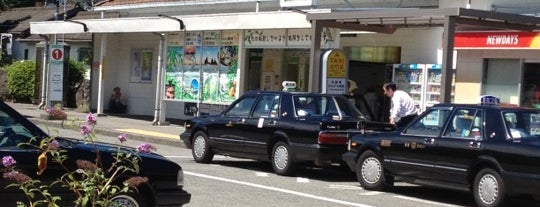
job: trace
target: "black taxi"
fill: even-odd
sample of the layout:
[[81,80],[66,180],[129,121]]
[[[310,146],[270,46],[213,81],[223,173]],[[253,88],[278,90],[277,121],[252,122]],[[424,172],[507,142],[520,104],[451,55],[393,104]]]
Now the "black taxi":
[[472,192],[478,206],[502,206],[509,196],[527,194],[540,194],[540,125],[540,110],[515,107],[504,107],[496,104],[497,97],[482,97],[493,100],[486,104],[469,105],[461,104],[439,104],[431,107],[402,129],[392,132],[367,132],[351,136],[348,146],[349,151],[342,156],[351,169],[356,172],[357,178],[362,187],[369,190],[382,190],[392,185],[395,179],[406,182]]
[[[201,163],[208,163],[212,161],[214,154],[224,155],[266,161],[270,161],[276,174],[283,175],[289,175],[293,173],[298,163],[310,163],[320,166],[327,166],[333,163],[342,163],[341,155],[347,151],[348,133],[352,131],[358,132],[358,122],[367,120],[347,98],[341,95],[335,95],[295,92],[272,91],[248,91],[235,101],[221,114],[191,118],[185,122],[185,131],[179,136],[187,147],[192,149],[192,154],[195,161]],[[368,120],[365,127],[382,130],[394,130],[393,126],[384,123],[372,122]]]
[[[71,187],[59,182],[60,177],[73,176],[77,174],[68,174],[68,172],[83,172],[79,164],[80,160],[100,162],[103,169],[117,169],[110,166],[116,164],[113,157],[118,157],[118,151],[131,155],[127,157],[140,157],[138,172],[132,172],[128,169],[126,173],[120,173],[121,171],[115,171],[119,176],[112,180],[114,185],[120,185],[129,178],[136,175],[149,178],[147,182],[140,185],[132,192],[115,192],[113,188],[105,194],[115,195],[110,199],[113,203],[107,206],[154,206],[158,207],[165,206],[183,206],[191,201],[191,194],[184,189],[184,171],[180,165],[159,154],[153,153],[138,153],[134,148],[102,142],[90,142],[86,140],[61,136],[53,137],[0,99],[0,157],[2,161],[0,168],[0,206],[5,207],[25,206],[27,201],[44,202],[40,193],[48,193],[53,196],[58,196],[62,199],[57,201],[59,206],[75,206],[76,199],[83,198],[73,192]],[[64,153],[66,159],[60,164],[49,156],[47,168],[43,171],[40,157],[45,150],[38,147],[48,137],[54,138],[58,146]],[[26,175],[33,179],[38,180],[39,191],[29,186],[30,191],[26,192],[27,187],[19,188],[13,185],[16,181],[20,181]],[[26,181],[26,186],[35,185],[34,181]],[[104,175],[107,179],[112,172],[108,172]],[[16,171],[11,171],[12,167],[16,163]],[[17,175],[15,181],[11,175]],[[73,184],[88,184],[77,182]],[[56,206],[52,204],[48,206]]]

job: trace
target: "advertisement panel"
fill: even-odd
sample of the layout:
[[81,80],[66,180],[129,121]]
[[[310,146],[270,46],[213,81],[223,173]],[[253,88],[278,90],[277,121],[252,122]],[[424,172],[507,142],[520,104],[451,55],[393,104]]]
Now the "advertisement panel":
[[540,33],[536,32],[471,32],[469,33],[456,33],[454,40],[454,47],[458,49],[467,48],[540,48]]
[[169,43],[173,43],[168,46],[167,51],[168,60],[167,65],[165,93],[166,99],[188,102],[207,103],[229,103],[236,99],[236,88],[237,58],[239,39],[239,33],[232,31],[225,32],[215,31],[208,31],[204,32],[186,32],[181,34],[174,34],[169,37]]

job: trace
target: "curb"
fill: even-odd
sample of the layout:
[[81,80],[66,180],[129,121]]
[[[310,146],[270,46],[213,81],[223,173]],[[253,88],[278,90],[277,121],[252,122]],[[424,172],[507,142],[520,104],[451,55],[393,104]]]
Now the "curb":
[[[94,132],[99,135],[110,136],[115,137],[122,133],[127,134],[129,139],[158,144],[165,145],[169,146],[186,147],[178,136],[178,140],[173,140],[156,137],[142,135],[133,133],[123,132],[117,132],[113,130],[94,128]],[[33,123],[38,124],[44,126],[79,131],[80,129],[79,125],[73,124],[67,124],[64,122],[71,122],[69,121],[47,121],[37,118],[29,118]],[[78,122],[73,122],[76,123]]]

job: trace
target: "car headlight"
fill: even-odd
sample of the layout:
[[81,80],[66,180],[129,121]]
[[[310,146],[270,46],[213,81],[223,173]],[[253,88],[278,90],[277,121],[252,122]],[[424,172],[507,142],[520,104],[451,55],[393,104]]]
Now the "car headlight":
[[177,186],[183,186],[184,184],[184,175],[183,170],[179,170],[177,174]]

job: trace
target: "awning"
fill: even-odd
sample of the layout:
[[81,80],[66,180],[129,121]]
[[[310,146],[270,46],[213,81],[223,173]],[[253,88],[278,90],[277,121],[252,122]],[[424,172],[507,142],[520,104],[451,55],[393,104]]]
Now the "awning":
[[262,12],[240,13],[215,14],[180,16],[167,16],[120,18],[102,19],[87,19],[60,21],[30,22],[30,26],[31,34],[57,34],[80,33],[125,33],[148,32],[166,32],[181,31],[181,21],[185,26],[185,31],[192,31],[225,30],[252,29],[274,29],[297,28],[311,28],[310,22],[306,19],[306,15],[301,13],[288,11],[279,11],[277,12]]
[[538,30],[540,27],[540,18],[538,17],[488,11],[472,9],[456,8],[426,9],[404,9],[375,9],[341,10],[337,9],[324,13],[311,13],[306,15],[308,20],[323,22],[329,26],[346,29],[372,31],[375,28],[374,32],[384,32],[384,29],[389,29],[413,27],[443,27],[446,17],[456,17],[457,26],[465,30],[486,30],[493,29],[510,30],[529,31]]

